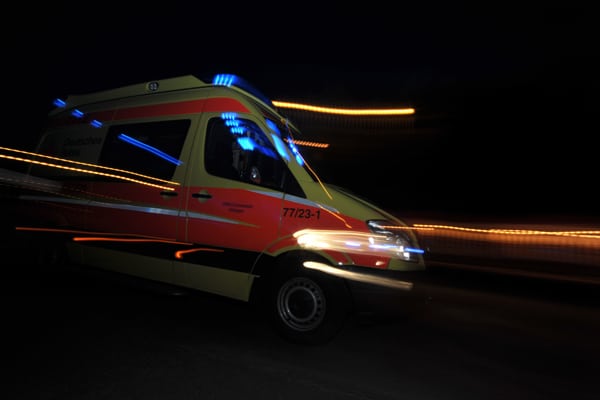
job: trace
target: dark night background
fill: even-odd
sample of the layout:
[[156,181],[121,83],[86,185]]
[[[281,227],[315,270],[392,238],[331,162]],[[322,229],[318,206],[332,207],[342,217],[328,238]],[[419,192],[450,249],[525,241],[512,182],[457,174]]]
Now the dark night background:
[[[52,3],[16,13],[17,27],[5,30],[5,83],[10,88],[9,117],[17,117],[0,139],[0,145],[30,149],[54,98],[187,74],[208,77],[221,72],[238,74],[272,99],[342,107],[415,107],[416,113],[408,127],[394,122],[383,129],[365,123],[331,118],[331,148],[320,162],[321,174],[328,180],[345,185],[390,209],[495,215],[557,215],[598,216],[597,138],[598,44],[597,22],[591,8],[574,2],[486,3],[482,6],[434,1],[412,5],[397,3],[356,7],[344,3],[326,8],[293,3],[277,8],[251,3],[242,6],[226,3],[213,5],[170,2],[136,7],[115,3]],[[322,124],[319,132],[305,132],[309,139],[328,134]]]

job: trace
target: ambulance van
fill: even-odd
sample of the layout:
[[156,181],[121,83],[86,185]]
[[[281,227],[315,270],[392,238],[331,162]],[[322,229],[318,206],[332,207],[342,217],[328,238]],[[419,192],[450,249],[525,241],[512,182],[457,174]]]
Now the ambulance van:
[[89,94],[68,96],[65,100],[57,99],[36,149],[30,153],[13,149],[13,158],[28,161],[26,189],[19,194],[20,223],[16,230],[29,234],[45,234],[61,241],[48,246],[55,260],[67,258],[69,263],[103,269],[155,282],[259,304],[285,339],[302,343],[321,343],[334,337],[355,308],[354,285],[363,284],[391,287],[401,291],[414,287],[409,277],[426,269],[423,255],[414,232],[403,221],[359,197],[321,181],[297,143],[302,136],[295,125],[280,113],[273,103],[236,75],[218,75],[206,82],[191,75],[143,83]]

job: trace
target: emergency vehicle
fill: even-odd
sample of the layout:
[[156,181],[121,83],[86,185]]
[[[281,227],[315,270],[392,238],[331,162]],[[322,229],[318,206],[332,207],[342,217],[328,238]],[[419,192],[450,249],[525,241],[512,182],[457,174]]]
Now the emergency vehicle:
[[411,290],[410,271],[425,271],[424,256],[410,227],[397,217],[340,188],[321,181],[295,143],[302,133],[265,97],[236,75],[218,75],[209,83],[191,75],[143,83],[57,100],[34,152],[12,150],[13,157],[30,163],[19,199],[20,232],[49,233],[62,244],[47,246],[56,260],[66,257],[71,263],[99,268],[167,284],[211,293],[243,301],[255,301],[267,310],[278,332],[287,339],[303,343],[319,343],[333,338],[353,310],[353,282],[391,286],[400,290]]

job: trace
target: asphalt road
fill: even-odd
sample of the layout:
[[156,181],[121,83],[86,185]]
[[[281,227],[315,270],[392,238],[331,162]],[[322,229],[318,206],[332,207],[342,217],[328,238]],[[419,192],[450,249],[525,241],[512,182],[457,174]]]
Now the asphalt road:
[[7,379],[3,397],[9,399],[342,399],[596,399],[600,393],[598,382],[600,347],[600,307],[597,287],[437,269],[429,270],[429,278],[417,284],[411,294],[373,291],[369,297],[372,314],[352,317],[337,338],[324,345],[312,347],[293,345],[279,338],[250,305],[209,295],[174,293],[92,270],[40,271],[32,267],[26,250],[5,243],[3,268],[3,317],[5,375]]

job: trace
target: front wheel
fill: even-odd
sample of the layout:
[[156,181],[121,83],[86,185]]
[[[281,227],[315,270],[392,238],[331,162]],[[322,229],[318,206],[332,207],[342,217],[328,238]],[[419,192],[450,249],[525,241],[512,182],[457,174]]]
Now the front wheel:
[[271,287],[271,316],[276,329],[284,338],[293,342],[307,344],[320,344],[328,341],[334,337],[342,327],[351,309],[350,298],[345,284],[341,279],[312,271],[298,269],[297,271],[278,274]]

